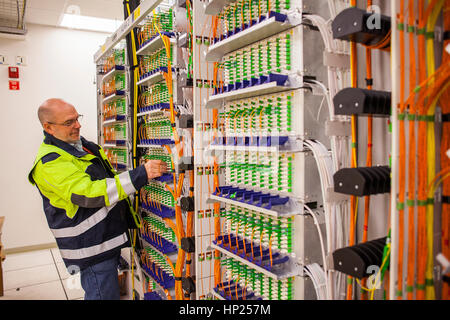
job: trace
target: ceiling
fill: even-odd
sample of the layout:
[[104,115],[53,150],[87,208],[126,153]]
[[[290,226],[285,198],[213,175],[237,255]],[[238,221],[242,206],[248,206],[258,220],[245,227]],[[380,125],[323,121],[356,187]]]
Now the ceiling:
[[76,13],[85,16],[104,18],[116,20],[123,20],[123,0],[27,0],[27,4],[25,18],[26,23],[42,24],[45,25],[58,26],[64,13]]

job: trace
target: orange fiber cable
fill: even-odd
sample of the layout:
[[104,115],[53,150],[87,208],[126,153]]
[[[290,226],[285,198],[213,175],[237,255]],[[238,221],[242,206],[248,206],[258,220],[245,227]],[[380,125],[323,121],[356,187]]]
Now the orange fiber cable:
[[[419,122],[418,163],[425,163],[427,156],[426,139],[424,139],[427,123],[426,113],[433,101],[429,99],[427,103],[424,101],[429,97],[434,97],[440,91],[444,90],[440,88],[448,80],[448,64],[444,64],[432,75],[422,81],[419,87],[419,99],[416,104],[412,103],[412,107],[415,109],[415,105],[419,106]],[[427,170],[426,166],[419,166],[418,189],[418,202],[419,206],[418,215],[418,223],[417,230],[418,234],[417,249],[417,299],[425,299],[425,271],[427,258],[426,225],[426,209],[427,199],[426,190]],[[419,21],[421,27],[423,27],[432,9],[433,1],[428,8],[424,16],[422,7]],[[408,278],[408,299],[412,299],[412,280]],[[426,90],[422,86],[431,80],[433,78],[434,85]],[[423,71],[426,67],[422,62],[419,69],[422,79],[425,77]],[[408,240],[411,247],[414,243],[414,236]],[[424,38],[423,32],[419,32],[419,37]],[[419,47],[419,51],[425,49]],[[421,1],[420,5],[423,5],[423,1]]]
[[[367,135],[368,133],[367,142],[366,167],[372,167],[372,147],[373,119],[371,114],[367,118]],[[366,46],[366,73],[367,89],[372,90],[372,80],[372,49]],[[366,242],[368,235],[368,225],[370,210],[370,196],[364,196],[364,218],[363,233],[362,242]],[[361,300],[367,300],[367,291],[362,290],[361,295]],[[372,0],[367,0],[367,8],[372,7]],[[366,284],[366,279],[362,279],[362,284],[365,288]]]
[[[419,300],[425,300],[425,277],[427,250],[426,235],[426,209],[427,197],[426,193],[427,167],[423,165],[418,165],[418,195],[417,242],[417,286],[416,284],[417,293],[416,298]],[[424,12],[425,0],[419,0],[418,50],[419,72],[419,82],[426,79],[426,54],[425,33],[426,17],[433,3],[437,3],[437,0],[433,0],[428,7],[427,13]],[[427,159],[427,146],[426,131],[427,123],[424,121],[419,121],[418,136],[418,163],[426,163]],[[419,105],[419,115],[425,115],[423,108]],[[423,91],[420,91],[419,96],[423,95]]]
[[[450,229],[450,203],[443,201],[442,205],[441,224],[441,233],[442,231],[441,244],[442,252],[446,257],[450,257],[449,237]],[[441,168],[446,168],[450,166],[450,160],[446,154],[446,150],[450,149],[450,121],[442,121],[442,133],[440,161]],[[450,115],[450,89],[446,89],[440,98],[440,103],[443,115]],[[444,5],[443,15],[444,25],[444,30],[450,30],[450,1],[447,0]],[[443,282],[442,291],[442,300],[450,300],[450,287],[447,282]],[[448,199],[450,198],[450,181],[447,180],[442,183],[442,195]],[[448,39],[444,41],[444,45],[442,63],[445,64],[450,62],[450,54],[444,49],[450,44],[450,40]]]
[[[220,203],[215,201],[213,210],[214,214],[214,238],[217,239],[221,235],[220,216]],[[217,249],[214,252],[214,278],[215,282],[214,283],[216,287],[222,280],[220,269],[220,253]],[[213,171],[214,177],[213,190],[218,190],[219,186],[219,168],[216,156],[214,160]],[[214,113],[213,116],[217,118],[217,113]]]
[[405,118],[404,114],[405,110],[405,106],[404,102],[405,98],[405,47],[404,22],[404,5],[405,0],[400,0],[400,12],[398,16],[399,34],[400,64],[400,79],[399,116],[398,118],[399,124],[399,185],[398,206],[397,204],[399,221],[398,250],[398,257],[397,290],[396,295],[398,300],[401,300],[403,296],[403,275],[404,241],[404,207],[406,187],[406,175],[405,171],[406,165],[406,148],[405,125]]
[[414,31],[415,15],[414,0],[409,0],[409,17],[408,21],[409,43],[409,57],[410,61],[409,76],[409,92],[412,92],[411,101],[408,118],[409,122],[409,149],[408,172],[408,202],[407,200],[408,212],[408,264],[406,289],[407,293],[407,299],[412,300],[414,296],[415,257],[415,224],[414,220],[415,202],[415,180],[416,172],[415,151],[416,147],[415,126],[415,117],[416,113],[414,100],[415,96],[414,90],[417,82],[416,67],[416,59]]
[[[357,86],[357,49],[356,44],[353,40],[350,42],[351,70],[351,86],[356,89]],[[355,235],[355,226],[354,219],[357,209],[355,196],[350,196],[350,231],[349,246],[354,245]],[[356,130],[352,130],[352,168],[357,167],[356,150]],[[352,277],[347,277],[347,293],[346,300],[353,300],[353,282]],[[356,128],[356,116],[352,114],[351,120],[352,124],[352,128]],[[350,6],[356,7],[356,0],[350,0]]]

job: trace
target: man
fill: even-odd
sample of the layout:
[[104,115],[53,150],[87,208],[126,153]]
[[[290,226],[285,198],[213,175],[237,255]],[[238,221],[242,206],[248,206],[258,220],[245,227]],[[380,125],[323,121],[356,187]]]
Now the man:
[[119,289],[117,268],[121,249],[130,245],[127,232],[130,223],[136,218],[128,196],[148,183],[148,180],[159,176],[168,170],[166,164],[161,161],[149,161],[133,170],[116,175],[102,148],[80,136],[80,115],[72,105],[60,99],[48,99],[38,108],[38,116],[44,130],[45,138],[39,150],[33,167],[29,175],[29,181],[37,187],[43,199],[43,205],[48,224],[54,235],[62,257],[70,273],[80,270],[81,282],[87,300],[98,299],[119,299]]

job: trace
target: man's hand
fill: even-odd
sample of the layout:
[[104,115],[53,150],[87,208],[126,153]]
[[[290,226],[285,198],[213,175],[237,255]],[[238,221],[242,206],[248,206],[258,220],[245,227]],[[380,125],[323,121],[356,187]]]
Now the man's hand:
[[149,180],[160,176],[164,173],[167,172],[167,165],[164,161],[160,160],[149,160],[144,164],[147,174],[147,176]]

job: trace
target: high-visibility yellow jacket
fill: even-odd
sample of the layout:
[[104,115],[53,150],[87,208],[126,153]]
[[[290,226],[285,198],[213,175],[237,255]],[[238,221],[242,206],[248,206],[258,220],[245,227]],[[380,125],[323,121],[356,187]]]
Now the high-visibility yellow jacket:
[[39,150],[32,169],[29,174],[29,181],[37,187],[43,199],[43,205],[48,224],[55,238],[63,259],[67,268],[74,266],[70,270],[82,269],[120,254],[120,249],[130,245],[127,230],[133,214],[137,225],[139,224],[128,197],[147,183],[147,174],[143,166],[117,174],[108,160],[102,148],[96,144],[88,141],[81,137],[83,147],[91,152],[80,151],[71,145],[45,132],[45,138]]

